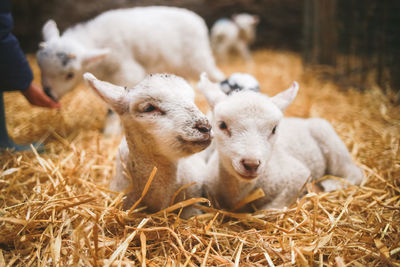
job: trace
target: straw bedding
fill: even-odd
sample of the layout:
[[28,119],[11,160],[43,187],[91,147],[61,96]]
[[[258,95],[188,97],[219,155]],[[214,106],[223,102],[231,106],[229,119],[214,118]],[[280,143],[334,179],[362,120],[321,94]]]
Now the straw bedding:
[[[228,74],[235,71],[249,72],[259,79],[263,92],[272,95],[286,88],[296,79],[300,84],[300,93],[286,114],[290,116],[326,118],[331,122],[346,144],[356,162],[362,166],[367,176],[364,185],[330,193],[318,192],[311,186],[307,186],[308,193],[284,211],[259,211],[252,214],[237,214],[202,206],[205,213],[189,220],[182,220],[177,214],[164,211],[154,214],[147,214],[140,208],[128,212],[121,210],[122,195],[113,195],[107,188],[113,173],[114,156],[120,137],[105,138],[99,130],[103,125],[107,107],[83,85],[62,100],[63,108],[58,112],[31,107],[18,93],[6,93],[7,121],[10,134],[18,143],[40,140],[45,142],[47,153],[3,153],[0,157],[0,266],[129,266],[133,265],[150,266],[333,266],[400,266],[400,159],[399,155],[400,119],[400,107],[395,105],[371,83],[371,89],[363,93],[352,89],[344,90],[329,82],[317,79],[313,73],[303,69],[300,57],[296,54],[263,50],[254,53],[255,63],[246,65],[238,61],[221,67]],[[195,199],[170,208],[179,211],[180,206],[204,200]],[[198,104],[203,110],[207,109],[204,99],[198,95]],[[32,56],[31,61],[37,78],[38,71]]]

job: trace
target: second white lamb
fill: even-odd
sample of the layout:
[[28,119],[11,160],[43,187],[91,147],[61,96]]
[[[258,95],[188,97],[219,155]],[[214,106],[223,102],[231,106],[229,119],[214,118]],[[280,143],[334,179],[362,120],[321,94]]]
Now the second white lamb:
[[[197,87],[205,96],[213,112],[213,118],[214,140],[216,149],[208,163],[208,180],[206,184],[210,193],[214,197],[221,208],[232,210],[236,204],[255,190],[261,188],[266,195],[253,203],[257,209],[282,208],[286,207],[293,203],[300,194],[300,190],[309,178],[314,179],[320,178],[327,174],[345,178],[349,184],[359,185],[364,175],[360,168],[354,164],[345,145],[328,122],[318,118],[305,119],[295,118],[284,118],[283,113],[297,95],[298,86],[296,82],[287,90],[273,97],[269,97],[265,95],[247,90],[234,93],[228,96],[219,89],[219,84],[210,82],[204,73]],[[342,184],[336,180],[323,180],[322,185],[327,192],[341,188]],[[246,205],[240,211],[249,212],[253,210],[250,205]]]

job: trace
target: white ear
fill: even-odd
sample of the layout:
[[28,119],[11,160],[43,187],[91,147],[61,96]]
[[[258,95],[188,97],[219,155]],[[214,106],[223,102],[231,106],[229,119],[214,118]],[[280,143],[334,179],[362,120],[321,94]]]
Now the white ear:
[[253,23],[254,25],[259,23],[260,19],[259,16],[255,15],[252,16],[253,20]]
[[234,21],[236,21],[238,16],[238,14],[232,14],[231,19]]
[[292,103],[298,93],[299,87],[298,83],[295,81],[293,83],[291,87],[284,91],[271,98],[272,102],[281,109],[282,112],[284,112],[288,106]]
[[56,24],[54,20],[48,20],[45,24],[42,29],[43,38],[45,42],[55,38],[59,38],[60,36],[60,34]]
[[114,85],[110,83],[98,80],[93,74],[89,73],[85,73],[83,76],[86,81],[89,85],[96,93],[98,95],[116,112],[119,114],[122,114],[128,111],[129,105],[124,97],[126,93],[124,87]]
[[222,91],[218,83],[213,83],[208,79],[207,75],[204,71],[200,76],[200,80],[197,85],[200,91],[205,97],[207,101],[211,108],[212,109],[214,109],[215,105],[222,100],[227,97]]
[[82,63],[84,65],[86,65],[98,62],[98,61],[103,59],[104,58],[110,53],[110,49],[93,49],[95,50],[86,51],[84,55],[83,54]]
[[39,45],[39,49],[45,49],[47,46],[48,45],[44,42],[41,42]]

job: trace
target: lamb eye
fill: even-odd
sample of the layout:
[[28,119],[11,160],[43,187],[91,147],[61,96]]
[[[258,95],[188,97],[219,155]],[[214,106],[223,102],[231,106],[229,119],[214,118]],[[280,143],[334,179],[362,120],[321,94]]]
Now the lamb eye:
[[226,123],[222,121],[222,122],[219,123],[219,128],[222,130],[226,130],[227,128],[227,127]]
[[144,108],[143,112],[150,113],[148,112],[152,112],[156,110],[156,107],[154,105],[150,104],[148,105]]
[[272,130],[272,134],[275,134],[277,126],[275,126]]
[[73,72],[69,72],[66,76],[66,80],[69,80],[73,78],[74,77],[74,73]]

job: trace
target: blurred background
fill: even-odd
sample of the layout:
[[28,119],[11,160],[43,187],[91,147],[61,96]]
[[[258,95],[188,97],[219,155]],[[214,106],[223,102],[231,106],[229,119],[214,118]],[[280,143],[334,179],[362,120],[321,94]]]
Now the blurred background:
[[364,90],[373,85],[377,85],[385,92],[391,91],[400,92],[400,0],[234,0],[172,0],[168,1],[152,0],[46,0],[19,0],[13,2],[13,11],[15,22],[14,32],[20,41],[25,52],[30,53],[35,52],[41,39],[41,27],[50,17],[56,21],[61,31],[72,25],[89,19],[106,10],[125,7],[155,5],[163,5],[185,7],[197,13],[203,17],[209,27],[218,19],[222,17],[229,17],[234,13],[246,12],[258,15],[261,19],[257,29],[257,38],[252,49],[264,48],[294,51],[301,54],[306,67],[313,69],[317,75],[323,78],[332,79],[339,84]]

